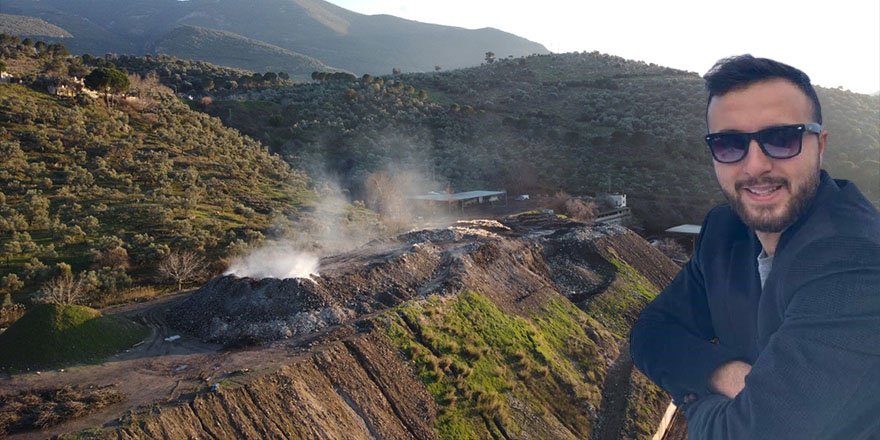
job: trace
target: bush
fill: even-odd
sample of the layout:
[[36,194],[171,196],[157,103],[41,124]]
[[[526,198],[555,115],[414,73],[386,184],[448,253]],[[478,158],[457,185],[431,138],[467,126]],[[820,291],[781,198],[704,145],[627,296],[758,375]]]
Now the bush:
[[576,197],[571,196],[565,192],[559,191],[551,198],[548,207],[557,213],[562,214],[574,219],[587,222],[595,220],[598,210],[596,203],[591,200],[586,200]]

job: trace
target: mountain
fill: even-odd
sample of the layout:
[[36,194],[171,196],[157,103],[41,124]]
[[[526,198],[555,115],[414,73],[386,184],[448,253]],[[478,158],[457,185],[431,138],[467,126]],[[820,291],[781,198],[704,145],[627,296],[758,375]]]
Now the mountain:
[[317,59],[262,42],[228,32],[190,26],[180,26],[155,42],[155,52],[174,56],[183,59],[208,61],[214,64],[239,68],[259,72],[285,72],[295,79],[308,80],[314,71],[330,72],[340,70],[326,65]]
[[9,35],[30,36],[47,37],[66,38],[73,37],[70,33],[59,27],[51,24],[41,19],[29,17],[5,14],[0,14],[0,33]]
[[39,18],[68,30],[75,37],[64,42],[75,53],[103,54],[107,52],[134,54],[150,54],[161,39],[181,25],[189,25],[229,32],[315,58],[328,65],[358,73],[386,73],[397,67],[403,71],[431,71],[436,66],[449,69],[480,64],[489,50],[501,57],[548,52],[543,46],[508,33],[489,28],[474,30],[416,22],[386,15],[366,16],[336,6],[321,0],[264,0],[249,2],[230,0],[134,0],[123,2],[108,0],[4,0],[4,11]]

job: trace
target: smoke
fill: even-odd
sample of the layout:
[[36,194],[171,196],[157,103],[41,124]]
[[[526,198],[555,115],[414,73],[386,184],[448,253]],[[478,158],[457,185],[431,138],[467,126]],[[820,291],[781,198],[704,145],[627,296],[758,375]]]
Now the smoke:
[[454,222],[443,207],[427,207],[413,201],[409,196],[445,190],[447,184],[426,176],[434,174],[428,165],[432,161],[421,158],[417,151],[428,151],[424,144],[413,138],[398,135],[385,137],[377,144],[381,150],[406,150],[405,158],[391,161],[377,167],[357,166],[341,176],[326,168],[322,171],[309,170],[316,202],[303,208],[296,218],[276,218],[267,234],[268,242],[264,245],[256,244],[258,248],[233,261],[226,273],[242,277],[261,278],[271,277],[276,278],[305,277],[318,274],[319,257],[351,251],[372,240],[390,237],[417,227],[439,227]]
[[304,278],[317,275],[319,266],[319,259],[316,255],[306,252],[298,251],[288,247],[276,244],[269,247],[260,248],[241,258],[234,260],[224,275],[231,275],[260,279],[269,277],[281,279],[290,278]]

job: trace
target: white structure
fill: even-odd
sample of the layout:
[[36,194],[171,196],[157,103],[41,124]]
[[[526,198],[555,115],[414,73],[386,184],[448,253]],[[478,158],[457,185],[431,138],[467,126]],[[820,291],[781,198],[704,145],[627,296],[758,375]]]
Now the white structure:
[[626,195],[627,194],[612,193],[608,194],[603,194],[601,197],[605,203],[606,203],[612,208],[623,208],[627,206]]
[[409,197],[409,199],[432,203],[445,203],[450,206],[456,205],[461,209],[467,206],[475,204],[490,203],[502,201],[507,204],[507,195],[506,191],[470,191],[451,194],[443,193],[432,193],[424,195],[418,195]]

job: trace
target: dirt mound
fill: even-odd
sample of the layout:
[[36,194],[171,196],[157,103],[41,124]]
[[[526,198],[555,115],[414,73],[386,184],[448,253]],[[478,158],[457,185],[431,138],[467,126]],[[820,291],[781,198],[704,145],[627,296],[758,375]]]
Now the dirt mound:
[[98,311],[84,306],[70,305],[40,304],[33,307],[0,335],[0,370],[21,370],[27,368],[44,368],[96,359],[132,346],[145,336],[146,329],[130,321],[104,316]]
[[[80,383],[116,381],[129,399],[68,426],[86,438],[458,438],[650,438],[670,400],[634,370],[623,346],[627,330],[640,309],[675,274],[677,267],[636,235],[622,227],[582,223],[551,215],[530,213],[494,221],[466,221],[444,229],[412,232],[321,260],[321,274],[311,279],[252,279],[227,276],[214,279],[192,294],[154,307],[138,316],[145,322],[160,323],[153,350],[129,353],[127,361],[102,365],[91,377],[86,369],[64,374]],[[188,335],[243,348],[220,350],[196,344]],[[19,380],[21,387],[39,385],[40,379]],[[42,434],[67,432],[63,426]],[[181,329],[182,339],[168,342]]]
[[[356,251],[321,260],[321,274],[312,278],[262,279],[239,278],[231,275],[214,279],[167,313],[166,317],[171,324],[212,342],[231,344],[264,342],[306,335],[327,327],[354,321],[362,316],[432,294],[450,295],[467,288],[491,297],[507,313],[525,314],[548,299],[547,291],[559,291],[575,300],[586,298],[602,290],[611,267],[603,253],[624,253],[630,261],[640,262],[654,249],[629,243],[640,238],[622,227],[603,225],[588,225],[545,214],[507,217],[501,221],[484,220],[462,221],[446,229],[417,231],[401,235],[394,240],[371,243]],[[666,260],[654,252],[643,266],[647,272],[663,273],[667,268],[654,269],[653,262]],[[669,281],[667,275],[651,277],[664,284]],[[547,265],[548,260],[555,262],[555,270]]]

